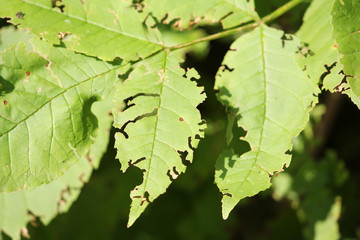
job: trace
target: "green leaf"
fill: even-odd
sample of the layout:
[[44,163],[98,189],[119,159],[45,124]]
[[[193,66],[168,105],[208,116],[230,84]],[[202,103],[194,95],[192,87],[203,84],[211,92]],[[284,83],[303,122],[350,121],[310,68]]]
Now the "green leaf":
[[314,240],[336,240],[340,239],[340,234],[338,222],[341,212],[341,199],[342,198],[338,197],[333,204],[326,218],[326,219],[317,222],[315,226],[315,235]]
[[[316,239],[320,240],[335,239],[340,239],[339,225],[338,222],[341,211],[341,200],[336,189],[342,189],[349,185],[349,173],[345,166],[344,162],[339,159],[335,151],[326,151],[322,159],[314,159],[301,149],[294,148],[294,159],[298,164],[291,167],[288,172],[281,173],[276,177],[272,179],[274,191],[273,197],[277,202],[286,198],[291,202],[291,206],[296,212],[298,219],[301,224],[304,237],[302,238],[310,240]],[[297,139],[307,145],[304,139]]]
[[115,84],[120,82],[118,74],[126,71],[125,66],[114,65],[78,54],[60,47],[56,48],[47,44],[43,41],[34,39],[33,43],[36,50],[41,56],[36,53],[26,51],[23,43],[9,49],[1,54],[2,62],[0,69],[0,81],[3,88],[0,98],[0,191],[8,192],[23,189],[32,189],[40,185],[54,180],[60,176],[73,164],[87,152],[97,129],[98,121],[90,109],[93,103],[109,94]]
[[342,81],[344,80],[350,79],[343,74],[343,65],[340,63],[341,55],[338,50],[338,44],[332,36],[333,34],[333,28],[331,24],[331,11],[334,1],[335,0],[313,0],[304,17],[302,26],[296,34],[298,36],[305,42],[298,50],[299,56],[298,61],[301,66],[315,83],[322,82],[322,88],[331,92],[340,92],[349,96],[356,105],[360,108],[360,98],[355,95],[352,89],[347,81]]
[[227,53],[223,62],[224,68],[219,70],[215,85],[215,88],[219,90],[219,98],[222,103],[228,105],[231,111],[236,114],[238,126],[243,128],[247,133],[243,140],[250,144],[251,150],[240,156],[236,155],[229,151],[220,156],[216,165],[215,181],[223,195],[222,203],[223,209],[223,217],[226,219],[233,208],[242,198],[253,195],[268,188],[270,184],[270,175],[277,171],[282,171],[283,167],[290,164],[291,155],[287,153],[292,147],[291,140],[303,130],[308,120],[308,113],[312,108],[313,103],[317,100],[316,95],[319,91],[315,83],[310,80],[298,66],[295,60],[295,53],[301,41],[293,36],[285,36],[283,32],[264,26],[260,26],[255,30],[240,37],[231,46],[232,51]]
[[340,53],[344,55],[342,56],[341,62],[344,66],[344,73],[352,76],[347,79],[351,87],[351,88],[357,97],[360,97],[360,29],[360,1],[346,0],[342,1],[336,0],[331,13],[333,17],[332,22],[334,29],[333,36],[336,40],[339,46],[338,48]]
[[140,63],[127,79],[118,89],[113,103],[121,108],[123,100],[127,105],[124,111],[120,111],[117,106],[113,111],[114,119],[114,126],[121,130],[115,136],[116,140],[115,145],[118,150],[117,157],[122,165],[121,170],[125,171],[129,166],[133,165],[143,170],[143,182],[130,193],[132,201],[128,225],[132,225],[149,203],[154,201],[159,195],[165,192],[172,180],[187,169],[183,162],[192,161],[194,148],[198,145],[199,138],[203,136],[205,125],[201,120],[200,113],[196,107],[205,99],[203,88],[197,87],[195,82],[189,80],[198,77],[194,70],[188,71],[184,77],[184,72],[179,66],[181,59],[167,52],[163,52]]
[[164,22],[169,23],[174,20],[177,20],[175,25],[181,28],[187,28],[203,18],[209,21],[215,22],[220,21],[222,22],[224,28],[230,28],[258,18],[257,14],[254,10],[254,0],[199,0],[195,1],[191,0],[173,0],[169,1],[165,0],[159,0],[155,1],[147,0],[143,2],[145,3],[144,11],[149,12],[160,20],[165,18]]
[[2,51],[9,47],[10,44],[16,44],[21,41],[24,41],[26,45],[26,49],[28,50],[32,50],[32,48],[29,40],[34,37],[26,31],[24,30],[16,30],[14,26],[8,26],[0,29],[0,51]]
[[[300,29],[296,34],[305,43],[300,46],[298,51],[300,64],[309,75],[312,80],[316,83],[324,80],[322,78],[328,77],[328,73],[331,69],[333,67],[338,64],[341,56],[338,52],[336,42],[332,37],[331,12],[332,7],[334,0],[313,0],[303,19],[303,23]],[[338,73],[333,73],[334,75],[338,75]]]
[[95,56],[101,59],[111,61],[117,56],[127,61],[145,57],[150,55],[155,52],[162,49],[156,29],[148,28],[141,15],[131,7],[129,1],[120,1],[114,0],[104,1],[100,0],[82,1],[65,0],[60,3],[65,7],[52,7],[52,1],[33,1],[14,0],[10,1],[4,0],[0,0],[0,17],[10,17],[12,22],[22,29],[28,29],[32,33],[55,44],[64,44],[67,48],[90,55]]
[[337,41],[339,45],[339,49],[340,53],[344,55],[341,61],[344,65],[344,69],[345,73],[351,75],[355,77],[360,77],[359,62],[360,64],[360,22],[358,21],[360,14],[360,2],[356,1],[348,0],[344,0],[342,4],[340,1],[336,0],[333,7],[332,12],[333,20],[332,18],[332,23],[334,27],[334,31],[333,36]]
[[112,119],[106,111],[110,111],[112,106],[111,102],[112,98],[107,96],[107,100],[95,103],[93,109],[99,120],[99,133],[86,156],[69,168],[69,169],[63,176],[47,185],[43,185],[31,191],[26,190],[9,193],[0,193],[0,230],[15,240],[20,238],[20,233],[27,234],[26,226],[29,222],[34,220],[34,217],[39,217],[42,223],[46,225],[59,213],[67,212],[72,203],[77,199],[84,184],[90,177],[93,167],[93,162],[99,162],[103,154],[106,150],[109,138],[109,132],[111,125]]
[[[33,219],[33,216],[38,216],[42,222],[46,225],[59,213],[66,212],[78,196],[84,183],[87,182],[91,174],[94,162],[99,162],[102,155],[98,152],[105,153],[109,137],[109,130],[112,120],[107,113],[111,108],[111,101],[107,100],[95,104],[93,109],[99,120],[99,133],[87,156],[82,159],[72,166],[63,176],[47,185],[43,185],[31,191],[26,190],[9,193],[0,193],[0,216],[0,229],[14,239],[19,239],[20,233],[26,228],[26,224]],[[32,215],[28,214],[29,210]],[[112,99],[108,97],[107,99]]]

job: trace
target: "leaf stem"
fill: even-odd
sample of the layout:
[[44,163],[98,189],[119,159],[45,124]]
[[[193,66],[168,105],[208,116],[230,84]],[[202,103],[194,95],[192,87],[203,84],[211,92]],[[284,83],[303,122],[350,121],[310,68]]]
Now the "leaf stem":
[[258,26],[258,23],[250,23],[243,26],[236,28],[227,30],[217,33],[201,38],[194,40],[194,41],[178,45],[166,48],[167,49],[171,50],[169,51],[177,50],[183,48],[199,43],[207,41],[209,41],[221,38],[240,32],[247,30],[249,30]]
[[199,43],[213,40],[221,38],[238,33],[240,32],[249,30],[255,28],[261,24],[269,22],[279,17],[293,8],[302,2],[308,1],[306,0],[291,0],[268,15],[264,17],[259,21],[255,22],[251,22],[245,25],[235,28],[226,30],[221,32],[206,36],[202,38],[197,39],[191,42],[186,43],[170,47],[165,47],[165,49],[172,51],[180,49]]
[[307,0],[292,0],[277,9],[268,15],[266,16],[261,19],[263,23],[265,23],[273,20],[279,17],[293,8],[299,4],[306,1]]

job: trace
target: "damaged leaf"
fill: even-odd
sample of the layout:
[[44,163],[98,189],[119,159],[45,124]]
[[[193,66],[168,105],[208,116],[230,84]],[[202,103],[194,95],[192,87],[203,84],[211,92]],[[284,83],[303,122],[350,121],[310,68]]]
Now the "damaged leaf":
[[284,38],[284,32],[261,25],[255,30],[240,37],[230,47],[237,50],[227,53],[223,62],[231,71],[219,71],[216,79],[215,88],[219,90],[219,98],[221,102],[229,107],[232,112],[236,114],[238,126],[243,128],[247,133],[243,140],[250,144],[251,150],[239,156],[229,151],[224,152],[219,158],[216,164],[215,181],[223,195],[222,203],[223,217],[227,218],[230,212],[241,199],[255,194],[266,189],[270,186],[270,175],[281,170],[290,164],[291,156],[287,153],[292,147],[291,140],[302,131],[308,120],[308,113],[317,100],[316,95],[319,91],[315,83],[310,80],[298,66],[295,60],[295,53],[300,40],[291,36]]
[[[131,226],[144,210],[149,203],[154,201],[158,196],[165,192],[172,180],[185,171],[186,167],[183,162],[192,161],[194,148],[198,145],[199,139],[203,137],[205,125],[201,119],[200,113],[197,107],[205,98],[204,89],[196,86],[196,82],[190,79],[198,77],[194,70],[188,71],[184,77],[184,72],[179,66],[181,59],[166,52],[164,52],[145,60],[136,66],[134,70],[129,77],[118,89],[114,99],[114,105],[121,106],[125,101],[126,107],[122,112],[117,107],[113,109],[114,121],[114,126],[120,130],[115,136],[116,140],[115,147],[119,150],[116,157],[120,160],[122,172],[132,165],[143,170],[143,182],[130,193],[132,201],[128,225]],[[181,157],[184,152],[185,157]]]
[[[310,77],[314,82],[322,84],[322,88],[331,92],[340,92],[349,96],[356,105],[360,108],[360,98],[356,96],[351,88],[350,89],[348,79],[352,79],[343,73],[343,64],[340,62],[341,56],[339,52],[339,46],[333,37],[333,28],[331,24],[331,10],[335,0],[313,0],[304,17],[302,26],[296,34],[298,36],[304,41],[298,48],[298,61],[301,67]],[[307,55],[303,54],[305,48],[312,53]],[[314,25],[320,26],[314,29]]]
[[254,10],[254,0],[200,0],[196,1],[190,0],[173,0],[169,1],[165,0],[156,0],[158,1],[145,0],[146,6],[143,10],[148,12],[159,19],[164,21],[166,23],[170,23],[171,21],[175,21],[175,26],[182,28],[187,28],[190,26],[203,19],[213,22],[221,21],[224,28],[230,28],[258,18],[257,14]]
[[18,190],[33,189],[41,184],[48,183],[58,178],[72,165],[85,155],[97,132],[98,120],[91,110],[92,104],[109,94],[113,88],[121,80],[116,76],[126,70],[124,66],[114,65],[81,55],[65,49],[51,46],[43,41],[34,39],[33,43],[37,53],[27,51],[23,42],[1,53],[2,63],[0,67],[0,81],[4,88],[0,101],[8,103],[0,106],[0,192],[9,192]]
[[[9,17],[11,22],[21,29],[27,29],[32,33],[54,44],[62,44],[72,50],[94,56],[104,60],[110,61],[117,57],[121,57],[124,61],[134,60],[148,56],[157,51],[162,49],[157,30],[147,26],[145,21],[150,21],[151,19],[146,19],[130,6],[129,1],[119,1],[115,0],[103,1],[99,0],[85,1],[62,0],[63,6],[61,11],[57,8],[52,8],[51,1],[41,1],[36,2],[19,0],[0,0],[0,17]],[[20,19],[15,16],[20,10],[23,14],[23,18]]]
[[[332,37],[331,14],[330,16],[331,10],[334,0],[313,0],[310,6],[307,10],[303,19],[303,24],[300,29],[296,34],[304,42],[298,45],[298,55],[299,63],[301,66],[315,83],[320,83],[329,71],[326,66],[330,66],[339,62],[340,58],[337,47],[336,42]],[[311,54],[305,54],[305,52],[311,52]],[[314,28],[314,24],[319,27]]]
[[360,98],[360,29],[360,2],[351,0],[344,0],[343,2],[335,1],[331,14],[332,14],[332,23],[334,27],[333,36],[337,40],[339,52],[343,55],[341,62],[344,66],[344,71],[346,75],[350,75],[348,79],[349,84],[354,94],[359,98]]
[[93,110],[99,121],[99,132],[87,155],[75,164],[62,176],[58,179],[46,185],[43,185],[31,191],[26,190],[9,193],[0,193],[0,236],[2,231],[14,240],[20,239],[20,235],[24,230],[29,222],[34,222],[36,216],[44,225],[48,225],[55,216],[60,213],[67,212],[73,202],[77,199],[84,184],[90,177],[92,170],[99,162],[103,154],[106,150],[109,138],[112,119],[107,113],[111,108],[111,96],[102,101],[94,104]]

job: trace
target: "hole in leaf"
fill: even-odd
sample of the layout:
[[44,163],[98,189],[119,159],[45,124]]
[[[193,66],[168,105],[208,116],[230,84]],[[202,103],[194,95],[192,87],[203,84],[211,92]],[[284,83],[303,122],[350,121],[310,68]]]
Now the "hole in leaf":
[[130,120],[125,123],[124,124],[119,130],[119,132],[123,134],[127,140],[129,138],[128,134],[125,131],[125,129],[129,123],[135,123],[137,121],[142,119],[146,117],[149,117],[157,115],[158,111],[158,108],[155,108],[151,113],[147,113],[139,116],[134,119],[135,120]]
[[143,157],[136,160],[136,161],[132,163],[130,159],[129,164],[130,166],[130,164],[135,165],[143,161],[143,160],[147,160],[145,159],[147,158]]
[[143,198],[140,204],[141,207],[145,201],[149,203],[151,203],[149,199],[150,194],[148,192],[147,190],[144,194]]
[[186,159],[186,158],[188,154],[188,152],[186,151],[177,151],[180,156],[181,160],[182,160],[182,164],[186,166],[188,166],[192,163],[190,161]]
[[233,197],[233,195],[229,193],[223,193],[223,196]]
[[26,15],[22,12],[20,11],[16,13],[16,17],[19,19],[24,19],[22,18]]
[[196,149],[192,146],[191,141],[192,141],[190,136],[189,138],[188,136],[188,145],[190,149],[194,151]]
[[230,68],[230,67],[226,65],[222,65],[222,72],[228,71],[231,72],[235,69],[234,68]]
[[[320,77],[321,84],[323,82],[327,75],[331,74],[331,70],[337,65],[337,62],[334,62],[333,64],[329,66],[325,64],[324,67],[326,70]],[[322,87],[321,85],[320,87]]]
[[286,47],[285,46],[285,41],[289,41],[293,40],[293,39],[292,35],[283,33],[283,36],[280,38],[282,42],[282,48]]
[[302,45],[300,46],[298,46],[298,51],[297,49],[296,53],[301,55],[302,56],[306,58],[307,57],[315,55],[315,53],[309,48],[309,44],[307,43],[302,42]]
[[52,6],[52,8],[59,8],[62,13],[64,12],[65,5],[63,4],[59,4],[62,3],[62,0],[51,0]]

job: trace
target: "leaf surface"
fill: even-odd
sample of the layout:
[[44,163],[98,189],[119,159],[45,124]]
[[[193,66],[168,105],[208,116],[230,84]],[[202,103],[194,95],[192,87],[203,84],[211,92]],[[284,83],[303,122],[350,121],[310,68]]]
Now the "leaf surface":
[[335,39],[332,38],[331,11],[334,0],[314,0],[307,10],[303,19],[303,23],[300,29],[296,34],[305,43],[300,46],[298,50],[300,63],[315,83],[319,83],[329,70],[333,64],[336,65],[340,59]]
[[346,0],[342,1],[336,0],[331,13],[333,17],[332,20],[333,28],[334,26],[333,36],[336,40],[339,46],[338,48],[340,53],[344,55],[341,60],[341,62],[344,66],[344,73],[351,76],[347,79],[352,90],[357,97],[360,98],[360,29],[360,2],[352,0]]
[[51,1],[0,0],[0,17],[10,17],[12,22],[22,29],[28,29],[32,33],[45,39],[55,44],[60,44],[60,42],[72,50],[94,56],[104,60],[110,61],[117,57],[124,59],[125,61],[134,60],[145,57],[163,48],[158,39],[158,34],[156,30],[147,27],[143,17],[130,6],[129,2],[113,0],[105,1],[97,0],[85,1],[79,1],[67,0],[61,1],[62,7],[53,7]]
[[108,97],[106,101],[97,102],[93,108],[95,114],[99,120],[99,132],[86,157],[84,157],[70,168],[65,174],[58,179],[46,185],[43,185],[31,191],[26,190],[9,193],[0,193],[0,229],[14,240],[20,239],[20,233],[27,233],[26,226],[28,222],[33,221],[34,216],[39,217],[42,223],[46,225],[58,214],[68,211],[69,207],[78,197],[84,183],[87,182],[93,169],[93,163],[98,164],[107,147],[112,119],[108,114],[112,106],[112,98]]
[[87,152],[96,133],[98,121],[90,109],[93,103],[109,94],[114,85],[120,82],[118,74],[125,71],[125,67],[104,62],[61,48],[56,48],[42,41],[33,39],[34,47],[39,53],[25,51],[25,45],[21,42],[16,48],[12,47],[1,54],[2,62],[0,69],[0,81],[3,88],[0,95],[0,191],[8,192],[23,189],[32,189],[40,185],[54,180],[60,176],[73,164]]
[[238,38],[231,46],[232,51],[227,52],[223,64],[227,67],[218,72],[215,88],[220,90],[219,98],[222,103],[230,107],[231,111],[237,116],[238,127],[243,127],[247,133],[243,140],[250,144],[251,150],[240,156],[235,154],[230,150],[223,153],[219,158],[216,165],[215,181],[223,195],[222,203],[223,211],[223,218],[227,218],[230,212],[241,199],[255,194],[270,187],[270,175],[277,171],[282,171],[283,167],[290,164],[291,155],[287,153],[292,147],[291,141],[305,126],[308,120],[308,113],[316,100],[315,96],[319,91],[315,83],[310,80],[298,66],[295,60],[295,53],[300,42],[295,36],[284,36],[283,32],[261,25],[259,28]]
[[301,66],[315,83],[322,83],[322,88],[334,92],[340,92],[349,96],[356,105],[360,108],[360,98],[355,95],[347,80],[350,79],[343,74],[343,66],[340,61],[341,55],[338,50],[338,45],[336,41],[333,37],[333,28],[331,24],[331,10],[335,0],[313,0],[305,15],[303,22],[304,22],[300,29],[296,34],[298,36],[305,42],[298,50],[299,55],[298,59]]
[[195,0],[197,1],[189,0],[174,0],[170,1],[164,0],[150,1],[152,0],[146,0],[144,10],[151,13],[160,20],[166,17],[165,22],[169,23],[174,20],[178,20],[175,25],[182,28],[186,28],[203,18],[213,22],[221,21],[224,28],[228,28],[236,26],[248,21],[258,18],[257,14],[254,10],[254,1],[240,0]]
[[[205,125],[201,121],[200,111],[196,108],[205,98],[202,88],[196,86],[196,82],[190,80],[198,75],[192,70],[188,71],[185,78],[184,72],[179,66],[180,59],[175,55],[163,52],[140,63],[125,82],[118,89],[113,102],[116,106],[113,111],[114,119],[114,126],[121,130],[115,136],[116,140],[115,145],[118,150],[117,157],[122,165],[121,170],[125,171],[129,166],[133,165],[143,170],[143,182],[132,191],[130,195],[132,200],[128,226],[132,225],[149,203],[154,201],[159,195],[165,192],[172,180],[177,178],[186,168],[183,161],[192,161],[194,148],[198,145],[199,138],[203,136]],[[127,106],[124,111],[119,111],[124,100]]]

